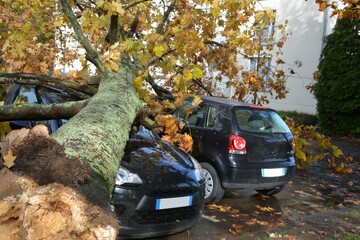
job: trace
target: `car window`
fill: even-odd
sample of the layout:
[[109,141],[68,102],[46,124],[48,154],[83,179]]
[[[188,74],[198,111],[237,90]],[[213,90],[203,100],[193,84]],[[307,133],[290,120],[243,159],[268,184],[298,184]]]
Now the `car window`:
[[36,96],[34,87],[25,86],[21,86],[19,92],[19,93],[14,102],[16,104],[27,104],[38,103],[38,101],[37,96]]
[[217,110],[215,106],[208,105],[208,110],[206,120],[205,126],[211,128],[213,128],[215,126],[216,118],[216,114]]
[[263,110],[247,108],[236,108],[235,111],[236,121],[239,129],[244,131],[255,132],[263,132],[284,133],[288,133],[291,131],[286,124],[276,112],[274,111]]
[[131,138],[147,139],[152,140],[160,141],[161,139],[157,133],[152,130],[150,130],[141,125],[140,126],[132,129],[130,133]]
[[202,125],[202,121],[204,117],[205,108],[204,104],[201,103],[199,106],[193,107],[192,108],[191,103],[185,105],[184,106],[177,109],[174,115],[178,119],[185,122],[186,123],[190,126],[200,126]]
[[77,100],[76,98],[63,91],[59,91],[47,88],[40,88],[39,91],[43,96],[47,96],[45,98],[48,102],[45,103],[63,103]]

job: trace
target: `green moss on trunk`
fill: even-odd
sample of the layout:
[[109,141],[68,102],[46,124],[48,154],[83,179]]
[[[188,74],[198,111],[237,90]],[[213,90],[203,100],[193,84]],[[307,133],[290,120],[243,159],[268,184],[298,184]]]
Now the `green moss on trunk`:
[[103,185],[99,182],[105,182],[109,194],[114,185],[115,176],[121,160],[123,156],[123,151],[129,136],[129,131],[138,111],[141,109],[141,103],[137,96],[132,83],[134,75],[131,67],[121,65],[118,73],[110,73],[106,78],[101,81],[97,94],[93,96],[87,106],[72,118],[53,135],[54,139],[65,147],[65,152],[68,156],[75,157],[83,161],[88,163],[93,170],[97,180],[95,184]]

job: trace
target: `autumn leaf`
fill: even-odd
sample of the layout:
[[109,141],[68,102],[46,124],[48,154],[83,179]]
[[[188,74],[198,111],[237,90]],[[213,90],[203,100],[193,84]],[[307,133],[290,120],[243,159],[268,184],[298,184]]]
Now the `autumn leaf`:
[[194,67],[192,71],[192,74],[194,78],[198,78],[199,79],[203,78],[203,74],[202,70],[198,67]]
[[232,225],[232,229],[231,227],[228,231],[234,235],[239,234],[237,233],[241,233],[242,230],[240,229],[244,226],[233,224]]
[[333,154],[335,157],[339,157],[343,155],[343,152],[340,150],[342,149],[340,149],[336,146],[331,146],[333,150]]
[[6,168],[12,168],[10,167],[14,166],[14,161],[16,160],[16,156],[13,156],[11,148],[8,152],[8,154],[3,156],[4,162],[4,166],[8,167]]
[[262,207],[258,205],[256,205],[256,208],[260,209],[260,211],[267,212],[271,212],[275,211],[273,208],[269,207]]
[[140,75],[139,77],[136,77],[133,82],[134,83],[134,87],[137,89],[141,89],[141,88],[143,84],[143,79]]
[[185,134],[181,139],[181,141],[179,143],[179,148],[184,151],[186,152],[190,152],[192,149],[193,141],[191,136],[187,134]]
[[192,80],[193,79],[193,75],[189,69],[185,69],[183,72],[184,78],[188,81]]
[[165,50],[164,49],[162,46],[155,46],[153,50],[153,51],[157,57],[161,57],[163,54]]
[[252,219],[246,222],[246,224],[250,226],[252,226],[256,224],[257,220],[256,219]]
[[266,221],[257,221],[255,222],[262,226],[267,226],[270,224]]
[[198,96],[194,96],[192,103],[192,106],[198,106],[202,101],[200,97]]

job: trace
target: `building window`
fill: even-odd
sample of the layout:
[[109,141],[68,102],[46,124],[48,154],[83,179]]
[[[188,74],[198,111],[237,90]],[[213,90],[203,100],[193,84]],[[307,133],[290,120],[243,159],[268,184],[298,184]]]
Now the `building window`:
[[268,22],[266,26],[261,32],[260,36],[261,42],[259,43],[263,46],[271,45],[273,43],[269,43],[269,39],[273,37],[275,32],[275,22]]
[[268,90],[269,88],[269,83],[271,74],[271,57],[268,57],[264,60],[263,58],[257,57],[251,57],[250,60],[250,72],[258,72],[258,76],[263,79],[263,80],[265,84],[265,90]]
[[260,45],[265,46],[271,45],[275,42],[274,40],[270,41],[269,40],[274,37],[276,29],[276,24],[275,26],[276,18],[276,10],[269,10],[271,9],[264,11],[257,11],[256,14],[256,22],[258,25],[257,30],[255,34],[255,38],[260,40]]

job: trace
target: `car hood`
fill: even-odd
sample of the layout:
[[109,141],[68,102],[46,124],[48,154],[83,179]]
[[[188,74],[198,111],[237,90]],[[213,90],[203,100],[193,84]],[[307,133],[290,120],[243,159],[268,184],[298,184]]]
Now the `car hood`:
[[132,172],[138,174],[145,184],[150,184],[154,186],[161,186],[163,189],[165,185],[169,185],[169,187],[183,187],[198,185],[195,175],[193,165],[188,155],[173,147],[169,144],[161,142],[153,141],[146,139],[130,139],[125,150],[125,155],[122,161],[122,166]]

